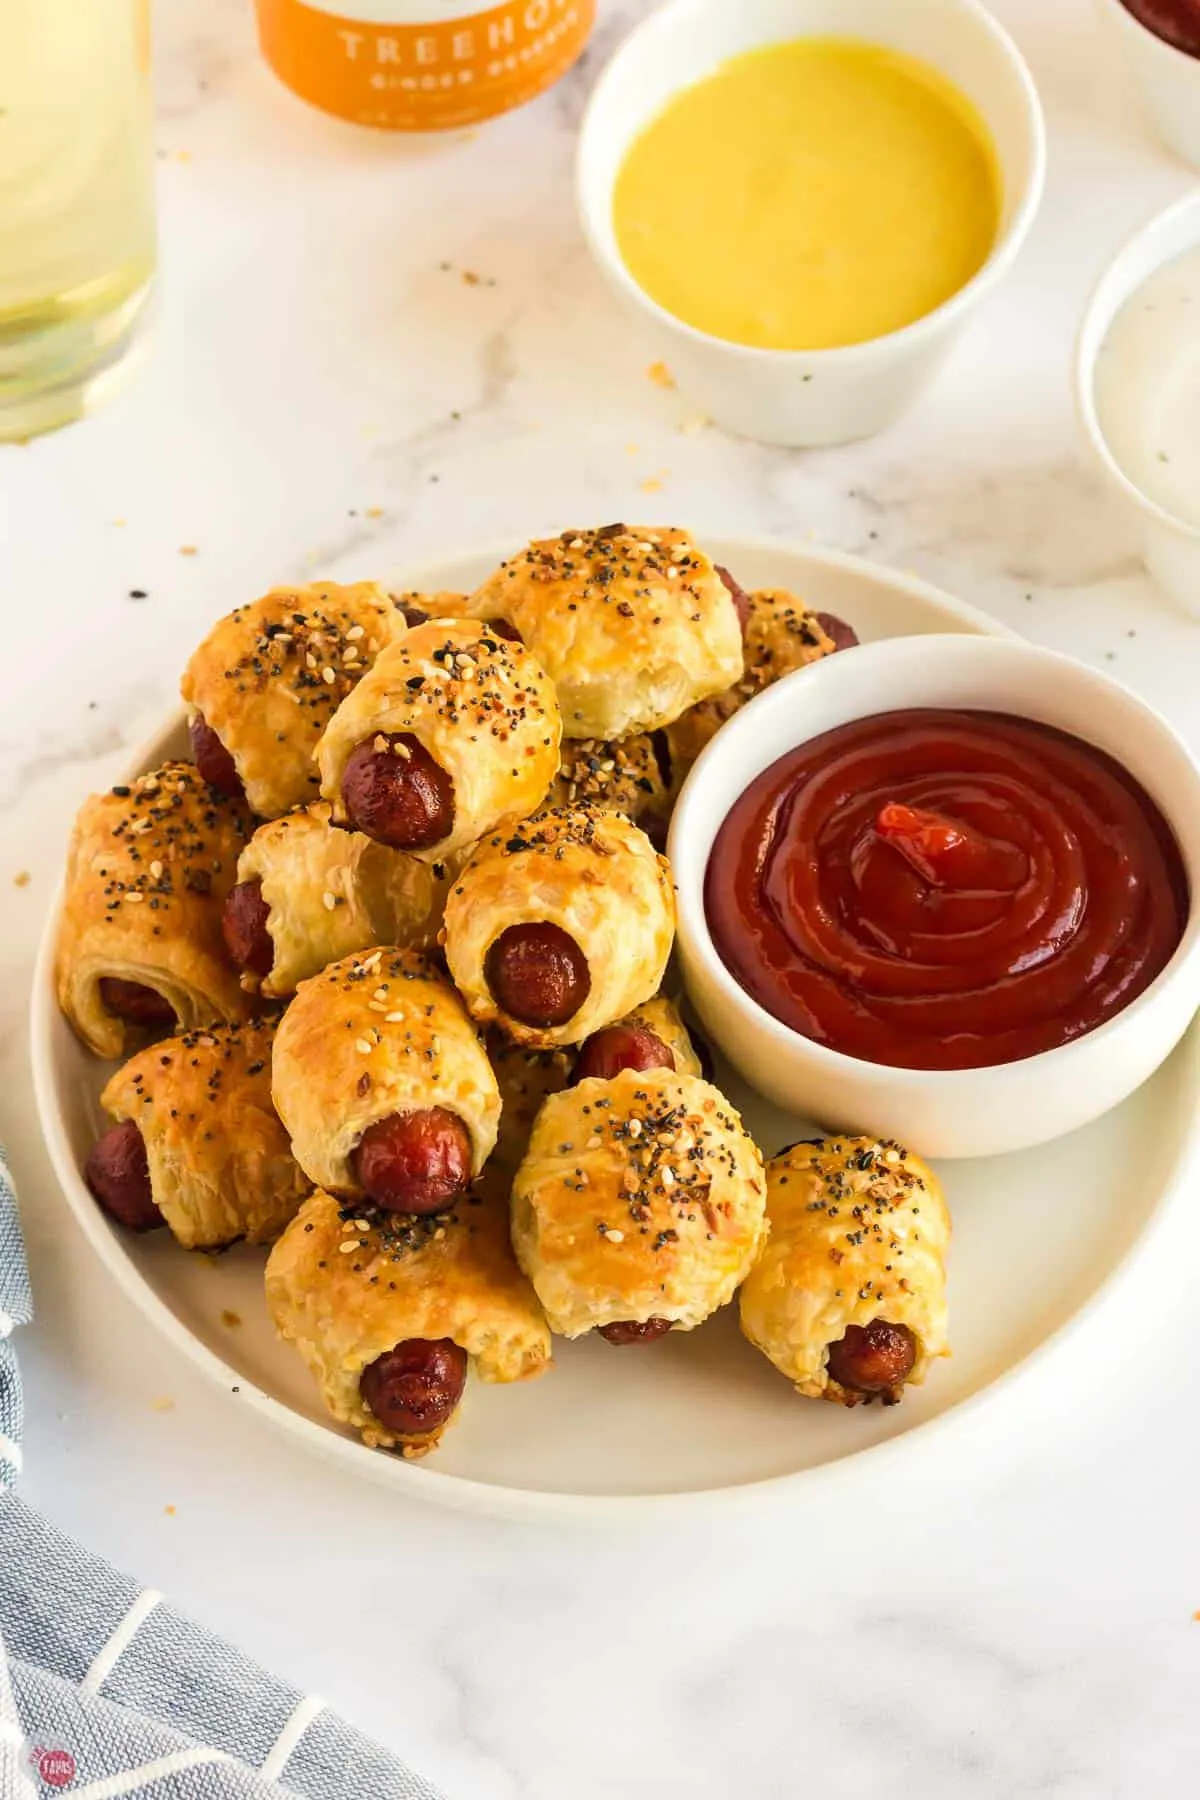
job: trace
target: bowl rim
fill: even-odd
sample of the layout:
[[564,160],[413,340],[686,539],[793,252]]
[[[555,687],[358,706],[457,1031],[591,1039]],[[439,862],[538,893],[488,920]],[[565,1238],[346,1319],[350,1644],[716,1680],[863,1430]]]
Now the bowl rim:
[[[1179,219],[1195,214],[1195,240],[1192,249],[1200,249],[1200,186],[1196,186],[1144,220],[1120,243],[1091,289],[1077,329],[1073,361],[1075,407],[1082,431],[1094,456],[1114,484],[1139,513],[1186,542],[1200,547],[1200,527],[1176,516],[1136,484],[1117,461],[1100,424],[1095,395],[1095,376],[1099,355],[1119,315],[1133,295],[1185,250],[1160,258],[1142,278],[1122,294],[1101,332],[1096,323],[1107,306],[1110,287],[1119,286],[1124,265],[1135,260],[1140,250]],[[1120,0],[1111,1],[1124,14]],[[1200,78],[1200,59],[1195,59]]]
[[[626,56],[643,40],[658,35],[669,41],[673,32],[693,14],[702,15],[715,0],[667,0],[627,33],[610,57],[591,92],[578,130],[574,183],[577,210],[590,253],[613,285],[660,324],[697,345],[717,350],[762,367],[779,362],[798,369],[816,365],[828,370],[887,358],[896,350],[918,350],[975,305],[1011,266],[1028,235],[1044,194],[1047,162],[1045,115],[1033,75],[1010,33],[979,0],[944,0],[973,19],[1010,67],[1023,103],[1023,120],[1030,156],[1029,172],[1006,229],[998,233],[987,258],[969,280],[929,312],[899,329],[852,344],[812,349],[776,348],[743,344],[697,328],[662,306],[635,280],[588,196],[586,169],[602,108],[619,88]],[[612,193],[611,183],[605,190],[607,211]]]
[[[719,954],[708,925],[702,892],[713,843],[727,812],[717,822],[702,861],[678,848],[694,817],[715,810],[707,806],[706,777],[717,765],[711,741],[687,776],[672,817],[668,847],[675,876],[679,926],[690,954],[698,958],[724,1000],[780,1052],[849,1083],[884,1082],[905,1092],[932,1088],[954,1098],[985,1081],[1010,1087],[1041,1075],[1069,1081],[1096,1052],[1145,1014],[1160,994],[1200,961],[1200,824],[1192,828],[1196,868],[1189,871],[1189,908],[1183,934],[1170,959],[1154,980],[1127,1006],[1100,1025],[1065,1044],[1015,1061],[954,1070],[917,1069],[871,1062],[807,1038],[768,1011],[740,985]],[[1141,715],[1142,725],[1170,742],[1190,772],[1200,820],[1200,761],[1160,712],[1131,689],[1105,673],[1067,655],[1016,637],[935,634],[919,639],[887,638],[855,647],[852,666],[862,672],[865,696],[879,692],[877,671],[913,652],[896,648],[914,643],[980,659],[1005,655],[1059,670],[1066,679],[1085,679],[1098,694]],[[723,728],[723,762],[745,741],[752,746],[767,703],[802,719],[802,709],[788,707],[788,694],[797,681],[828,680],[822,670],[837,667],[836,679],[847,680],[850,660],[829,658],[787,675],[749,702]],[[1176,813],[1154,797],[1182,851],[1188,835],[1176,823]],[[857,720],[901,709],[873,703],[867,697]],[[789,751],[781,751],[746,773],[747,784]],[[792,749],[808,741],[801,725]]]

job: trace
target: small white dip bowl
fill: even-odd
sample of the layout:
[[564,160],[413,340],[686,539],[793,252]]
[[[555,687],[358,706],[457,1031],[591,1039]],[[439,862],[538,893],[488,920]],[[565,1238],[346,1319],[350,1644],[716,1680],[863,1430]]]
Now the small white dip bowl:
[[[707,1031],[750,1083],[778,1104],[813,1117],[829,1128],[893,1137],[932,1158],[981,1156],[1027,1148],[1081,1127],[1125,1099],[1167,1059],[1200,1004],[1200,765],[1161,717],[1121,684],[1065,657],[1017,640],[953,636],[889,639],[842,652],[781,680],[731,719],[692,769],[674,814],[668,846],[677,888],[679,946],[687,991]],[[1159,805],[1179,840],[1193,899],[1184,937],[1166,969],[1130,1006],[1083,1038],[1021,1061],[976,1069],[932,1071],[869,1064],[803,1037],[752,1000],[723,963],[709,934],[704,905],[705,874],[714,840],[730,809],[754,778],[797,745],[851,721],[913,706],[995,710],[1048,724],[1084,739],[1119,761]]]
[[1193,167],[1200,168],[1200,60],[1163,39],[1133,16],[1120,0],[1096,0],[1121,62],[1140,91],[1146,111],[1165,143]]
[[[1011,39],[977,0],[923,0],[920,5],[897,4],[897,0],[673,0],[650,15],[618,50],[597,84],[582,126],[576,173],[582,223],[594,256],[617,295],[644,322],[650,342],[667,362],[680,387],[718,423],[755,440],[790,446],[833,444],[866,437],[893,422],[926,384],[963,321],[1012,263],[1036,213],[1043,187],[1045,163],[1044,123],[1033,79]],[[634,281],[619,251],[613,220],[613,193],[618,174],[633,140],[673,96],[743,51],[809,36],[854,37],[903,52],[934,66],[974,103],[994,139],[1003,179],[1002,216],[992,253],[975,276],[940,307],[903,329],[860,344],[808,352],[743,346],[694,329],[659,305]]]
[[[1101,278],[1086,307],[1076,347],[1075,384],[1077,405],[1082,427],[1093,452],[1128,510],[1139,523],[1144,560],[1152,576],[1181,608],[1200,618],[1200,529],[1173,516],[1138,487],[1117,463],[1101,428],[1096,405],[1096,361],[1121,307],[1163,266],[1200,244],[1200,192],[1189,194],[1144,225],[1124,245]],[[1196,101],[1200,128],[1200,84]]]

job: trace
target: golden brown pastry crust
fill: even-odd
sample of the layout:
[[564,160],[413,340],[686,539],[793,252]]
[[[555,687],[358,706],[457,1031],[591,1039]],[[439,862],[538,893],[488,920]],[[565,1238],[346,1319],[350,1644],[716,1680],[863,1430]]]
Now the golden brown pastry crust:
[[225,956],[221,924],[223,902],[235,879],[238,856],[253,826],[245,807],[214,793],[191,763],[170,762],[132,782],[88,798],[78,815],[69,850],[56,955],[56,989],[60,1007],[82,1040],[98,1056],[115,1059],[143,1034],[104,1006],[99,985],[106,977],[134,982],[155,990],[174,1007],[180,1027],[188,1029],[248,1016],[250,1007]]
[[407,1457],[420,1457],[436,1445],[441,1432],[399,1438],[382,1427],[360,1396],[359,1379],[367,1366],[405,1340],[450,1338],[469,1354],[474,1375],[485,1382],[506,1383],[534,1377],[551,1365],[551,1338],[534,1294],[515,1263],[509,1242],[507,1206],[499,1194],[464,1196],[449,1213],[422,1218],[357,1213],[318,1188],[274,1247],[266,1268],[266,1304],[279,1335],[297,1348],[311,1371],[334,1418],[360,1431],[367,1445],[398,1449]]
[[765,1184],[761,1156],[732,1106],[714,1087],[694,1077],[662,1071],[624,1072],[610,1081],[588,1079],[546,1101],[537,1117],[529,1147],[512,1187],[512,1231],[516,1257],[532,1282],[552,1329],[571,1338],[610,1323],[666,1318],[680,1328],[690,1329],[731,1299],[765,1239]]
[[760,589],[750,593],[744,648],[745,665],[742,677],[723,692],[692,707],[666,728],[673,792],[677,792],[690,768],[719,728],[751,699],[785,675],[835,652],[836,646],[815,615],[786,589]]
[[652,735],[639,732],[621,740],[565,739],[561,747],[559,771],[544,802],[548,810],[575,804],[622,813],[652,833],[656,828],[662,835],[669,812],[668,791]]
[[450,983],[417,953],[378,947],[366,953],[341,960],[299,986],[279,1025],[273,1059],[273,1103],[290,1135],[295,1158],[314,1184],[351,1197],[363,1196],[353,1168],[353,1153],[368,1126],[393,1115],[440,1106],[459,1116],[472,1140],[472,1170],[478,1175],[495,1144],[501,1103],[496,1081],[474,1029]]
[[865,1327],[878,1318],[907,1326],[917,1339],[918,1355],[908,1382],[922,1382],[931,1360],[948,1354],[944,1258],[950,1235],[950,1221],[940,1183],[923,1159],[895,1144],[866,1137],[835,1137],[796,1145],[767,1163],[770,1237],[765,1250],[740,1291],[742,1331],[803,1394],[853,1406],[865,1397],[829,1378],[827,1348],[841,1339],[849,1325]]
[[295,1213],[310,1186],[295,1161],[271,1099],[271,1053],[274,1023],[261,1021],[240,1025],[218,1025],[167,1039],[142,1050],[113,1075],[100,1098],[105,1109],[117,1121],[132,1120],[139,1126],[146,1147],[153,1197],[175,1238],[187,1249],[219,1248],[241,1239],[257,1244],[272,1242]]
[[337,711],[317,748],[322,794],[332,805],[335,823],[347,820],[340,786],[346,764],[355,747],[381,733],[411,733],[450,776],[455,790],[453,830],[437,844],[414,853],[432,862],[494,830],[501,821],[525,817],[541,804],[557,770],[561,725],[557,699],[544,671],[527,651],[473,620],[432,621],[412,628],[376,661],[375,667]]
[[505,563],[469,598],[473,617],[503,617],[513,625],[557,687],[566,737],[615,739],[668,724],[690,706],[729,687],[742,672],[741,632],[733,600],[709,558],[682,529],[614,526],[573,532],[535,542]]
[[200,712],[233,758],[252,811],[261,818],[275,818],[318,797],[319,779],[314,760],[316,744],[334,712],[372,664],[378,652],[408,629],[387,590],[372,582],[343,585],[327,582],[276,589],[221,619],[194,653],[182,677],[181,692],[191,715]]
[[416,590],[409,590],[394,596],[397,604],[402,608],[413,608],[433,618],[447,619],[468,618],[472,616],[466,594],[453,590],[437,590],[428,592]]
[[[517,826],[510,834],[489,837],[476,850],[452,888],[445,908],[444,939],[450,971],[473,1017],[486,1025],[498,1024],[513,1040],[536,1048],[577,1043],[654,995],[660,986],[673,942],[675,910],[669,867],[642,831],[621,814],[576,808],[546,812]],[[537,921],[553,923],[570,934],[587,959],[592,986],[580,1009],[563,1025],[547,1028],[527,1026],[498,1007],[485,978],[485,959],[492,942],[510,925]]]
[[574,1048],[530,1048],[507,1039],[498,1029],[487,1033],[487,1052],[498,1083],[502,1106],[497,1142],[488,1170],[510,1181],[525,1154],[536,1117],[545,1099],[569,1085],[575,1058]]
[[359,833],[333,827],[327,803],[318,804],[261,825],[239,859],[238,882],[259,881],[269,911],[267,927],[275,949],[273,967],[265,979],[246,971],[241,978],[243,989],[273,998],[291,995],[300,981],[315,975],[331,963],[380,943],[424,951],[435,945],[457,859],[431,864],[379,844]]

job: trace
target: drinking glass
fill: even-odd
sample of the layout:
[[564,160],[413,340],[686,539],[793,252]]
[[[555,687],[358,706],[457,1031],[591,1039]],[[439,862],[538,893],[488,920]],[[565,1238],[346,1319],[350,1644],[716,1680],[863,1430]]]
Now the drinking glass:
[[0,440],[22,439],[78,418],[106,393],[125,369],[150,292],[154,265],[153,146],[148,0],[0,0]]

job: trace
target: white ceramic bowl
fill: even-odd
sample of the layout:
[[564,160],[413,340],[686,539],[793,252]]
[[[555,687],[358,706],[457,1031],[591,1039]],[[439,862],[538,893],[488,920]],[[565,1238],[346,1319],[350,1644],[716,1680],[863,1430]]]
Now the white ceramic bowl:
[[1200,59],[1189,55],[1158,36],[1133,16],[1119,0],[1096,0],[1121,62],[1140,92],[1146,112],[1167,145],[1192,166],[1200,169]]
[[[652,13],[618,50],[597,85],[583,123],[578,156],[578,198],[585,232],[597,263],[620,298],[643,321],[652,342],[686,392],[717,422],[750,438],[783,445],[810,446],[860,439],[883,428],[905,409],[931,376],[957,329],[1013,261],[1037,211],[1046,163],[1043,118],[1032,78],[1010,38],[977,0],[924,0],[916,6],[889,0],[675,0]],[[611,214],[616,176],[632,141],[675,93],[707,75],[730,57],[759,45],[821,35],[858,37],[910,54],[938,68],[975,104],[994,137],[1004,184],[1001,225],[991,255],[973,279],[934,312],[898,331],[859,345],[808,352],[761,349],[725,341],[690,326],[661,307],[634,280],[620,255]]]
[[1087,1123],[1125,1099],[1165,1061],[1200,1005],[1200,908],[1194,902],[1184,937],[1168,967],[1123,1013],[1069,1045],[1018,1062],[987,1068],[944,1072],[893,1068],[867,1063],[807,1040],[768,1013],[744,992],[717,954],[706,923],[703,896],[705,870],[716,834],[732,805],[755,777],[796,745],[847,722],[903,707],[983,708],[1020,715],[1073,733],[1112,755],[1143,784],[1172,824],[1182,851],[1193,896],[1200,892],[1200,766],[1160,716],[1120,684],[1062,656],[1016,640],[950,637],[870,643],[781,680],[731,720],[691,771],[673,819],[669,841],[679,906],[678,940],[687,990],[706,1028],[731,1061],[777,1104],[812,1115],[827,1126],[895,1137],[936,1158],[983,1156],[1035,1146]]
[[[1185,196],[1144,225],[1124,245],[1102,277],[1086,307],[1076,347],[1075,380],[1077,406],[1083,430],[1096,457],[1140,529],[1144,559],[1151,574],[1179,606],[1200,617],[1200,529],[1173,516],[1138,487],[1119,466],[1102,431],[1096,407],[1095,381],[1098,356],[1116,317],[1127,300],[1161,267],[1200,244],[1200,191]],[[1198,131],[1200,127],[1200,78],[1196,96]]]

